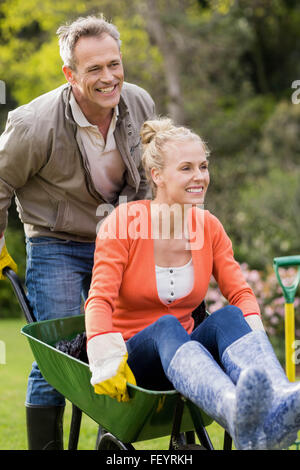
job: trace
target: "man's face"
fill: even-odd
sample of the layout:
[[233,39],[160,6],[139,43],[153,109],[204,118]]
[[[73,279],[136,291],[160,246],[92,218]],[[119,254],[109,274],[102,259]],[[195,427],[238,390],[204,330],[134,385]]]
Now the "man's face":
[[119,103],[122,86],[124,79],[124,74],[120,51],[116,40],[106,33],[98,37],[83,37],[78,40],[75,47],[76,71],[64,66],[63,70],[67,79],[71,84],[76,99],[82,109],[86,111],[103,113],[112,109]]

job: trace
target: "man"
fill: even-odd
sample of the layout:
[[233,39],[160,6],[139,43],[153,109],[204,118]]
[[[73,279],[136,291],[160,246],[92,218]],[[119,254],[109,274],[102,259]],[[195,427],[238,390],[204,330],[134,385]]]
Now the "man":
[[[102,17],[88,16],[58,29],[61,56],[64,62],[63,71],[68,83],[9,113],[6,128],[0,139],[0,232],[2,236],[0,244],[0,274],[5,266],[14,264],[6,249],[3,235],[7,222],[7,210],[14,195],[21,220],[24,224],[27,249],[26,283],[29,300],[36,318],[40,320],[79,314],[82,298],[86,298],[90,283],[97,223],[101,222],[98,209],[101,204],[117,205],[121,196],[130,200],[148,198],[149,194],[144,174],[141,168],[139,131],[143,122],[154,115],[154,103],[148,93],[135,85],[125,83],[120,48],[119,34],[115,26],[109,23]],[[26,401],[29,449],[62,448],[62,422],[65,399],[44,380],[35,362],[29,378]]]

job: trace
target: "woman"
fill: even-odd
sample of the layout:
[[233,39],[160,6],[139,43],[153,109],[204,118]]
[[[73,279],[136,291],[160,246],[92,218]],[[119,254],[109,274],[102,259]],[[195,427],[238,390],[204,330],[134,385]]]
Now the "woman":
[[[98,233],[92,282],[86,306],[87,349],[95,392],[107,394],[120,400],[128,400],[126,382],[153,389],[174,388],[201,408],[228,431],[238,449],[269,449],[282,448],[295,441],[300,413],[298,388],[289,383],[274,354],[263,328],[258,304],[252,291],[244,279],[238,263],[234,260],[231,243],[218,219],[202,208],[209,183],[208,150],[201,138],[186,128],[176,127],[168,118],[145,122],[141,132],[143,147],[143,164],[154,193],[153,201],[138,201],[121,205],[106,218]],[[222,293],[228,299],[229,305],[213,313],[196,328],[191,313],[205,298],[211,275],[215,277]]]

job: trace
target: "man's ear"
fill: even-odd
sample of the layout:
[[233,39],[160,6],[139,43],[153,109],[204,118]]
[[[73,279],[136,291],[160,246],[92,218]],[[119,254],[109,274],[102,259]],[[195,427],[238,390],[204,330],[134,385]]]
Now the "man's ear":
[[74,82],[74,74],[73,70],[69,67],[65,65],[62,68],[64,74],[67,81],[71,84],[75,83]]

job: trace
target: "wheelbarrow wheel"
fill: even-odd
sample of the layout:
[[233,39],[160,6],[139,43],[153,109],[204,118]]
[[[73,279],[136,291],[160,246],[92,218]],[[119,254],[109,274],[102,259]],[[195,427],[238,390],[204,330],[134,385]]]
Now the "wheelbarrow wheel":
[[130,444],[125,444],[116,438],[115,436],[108,432],[104,432],[102,435],[102,432],[97,446],[97,450],[116,450],[131,451],[135,451],[134,447]]

